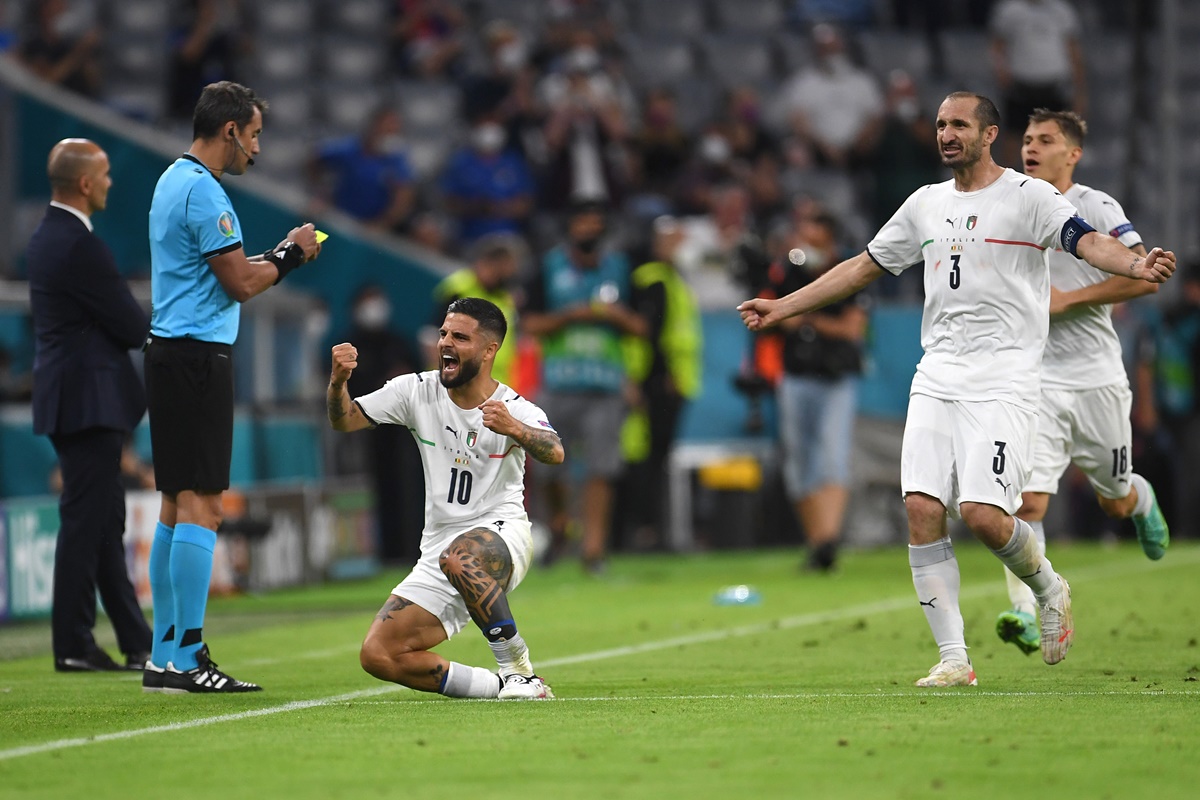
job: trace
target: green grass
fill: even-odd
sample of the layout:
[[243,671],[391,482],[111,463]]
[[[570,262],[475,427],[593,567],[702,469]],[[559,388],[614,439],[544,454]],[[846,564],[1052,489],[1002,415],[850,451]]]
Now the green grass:
[[[231,697],[143,695],[133,676],[53,673],[44,622],[0,629],[0,798],[167,796],[226,798],[500,797],[522,798],[689,797],[1006,798],[1028,793],[1055,798],[1193,797],[1200,780],[1200,647],[1199,547],[1177,542],[1163,562],[1149,563],[1136,547],[1054,546],[1051,557],[1073,584],[1077,641],[1066,662],[1051,668],[995,638],[992,620],[1008,604],[998,563],[978,545],[958,546],[964,586],[963,611],[980,686],[947,690],[916,690],[911,684],[936,661],[936,650],[913,595],[905,554],[899,549],[848,555],[838,575],[800,574],[795,552],[765,552],[616,559],[605,579],[584,578],[574,563],[534,573],[512,597],[520,628],[559,699],[545,704],[450,700],[380,684],[358,669],[356,645],[399,574],[367,581],[212,602],[206,633],[218,661],[234,675],[263,683],[266,692]],[[471,629],[440,648],[447,658],[482,665],[493,663],[482,637]],[[761,606],[719,607],[711,599],[721,585],[751,583],[763,592]],[[51,743],[36,753],[14,751]]]

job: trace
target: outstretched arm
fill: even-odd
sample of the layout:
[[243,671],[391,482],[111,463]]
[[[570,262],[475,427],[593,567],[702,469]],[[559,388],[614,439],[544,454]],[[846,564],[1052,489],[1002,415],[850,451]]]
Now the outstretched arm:
[[513,439],[531,456],[539,462],[552,465],[561,464],[566,457],[560,438],[556,432],[548,429],[539,429],[519,421],[512,416],[502,401],[489,399],[480,406],[483,416],[483,423],[488,429]]
[[[1104,281],[1074,290],[1062,291],[1052,288],[1050,311],[1052,316],[1066,313],[1082,308],[1119,303],[1158,291],[1158,284],[1126,277],[1114,276]],[[1144,246],[1139,244],[1130,249],[1136,254],[1144,257],[1146,253]]]
[[1156,283],[1163,283],[1172,275],[1176,267],[1175,253],[1155,247],[1144,257],[1126,247],[1113,237],[1093,230],[1083,234],[1076,247],[1076,255],[1095,268],[1116,275]]
[[816,310],[858,292],[883,275],[884,270],[879,267],[866,251],[834,266],[815,281],[782,298],[772,300],[761,298],[749,299],[738,306],[743,321],[749,329],[755,331],[767,329],[790,317]]

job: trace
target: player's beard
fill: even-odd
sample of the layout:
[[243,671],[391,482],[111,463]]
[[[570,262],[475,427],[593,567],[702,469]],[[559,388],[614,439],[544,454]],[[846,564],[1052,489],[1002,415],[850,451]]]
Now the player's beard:
[[439,369],[439,379],[442,385],[446,388],[455,388],[464,385],[474,379],[480,372],[482,360],[480,357],[472,361],[466,361],[460,360],[458,374],[452,378],[447,379],[444,374],[444,370]]
[[957,156],[948,157],[942,153],[943,165],[954,170],[962,170],[970,168],[981,160],[983,149],[983,140],[982,136],[970,142],[960,142],[961,150]]

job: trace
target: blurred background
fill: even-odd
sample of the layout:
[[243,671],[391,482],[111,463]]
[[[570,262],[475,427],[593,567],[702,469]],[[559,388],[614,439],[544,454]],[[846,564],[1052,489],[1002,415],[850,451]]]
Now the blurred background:
[[[0,0],[0,316],[0,619],[45,613],[57,520],[53,449],[31,431],[28,401],[33,350],[22,251],[49,198],[44,159],[54,142],[73,135],[95,139],[111,156],[114,188],[95,224],[140,298],[149,303],[147,210],[159,173],[191,144],[191,110],[202,86],[224,78],[247,84],[270,103],[258,163],[248,175],[224,182],[243,223],[248,253],[269,249],[294,225],[310,219],[332,235],[319,261],[245,307],[236,353],[238,405],[231,495],[215,589],[247,590],[370,573],[382,563],[411,562],[423,515],[420,467],[405,437],[333,437],[323,418],[329,345],[339,341],[370,342],[375,386],[394,374],[431,367],[429,340],[462,269],[509,299],[520,317],[550,253],[578,243],[567,212],[585,202],[601,214],[601,248],[636,265],[666,259],[685,278],[701,330],[695,377],[665,443],[634,424],[614,433],[631,468],[615,484],[608,546],[620,552],[803,544],[806,534],[781,479],[776,389],[783,367],[777,343],[750,337],[733,308],[742,299],[777,287],[790,250],[802,249],[811,275],[858,251],[915,187],[949,177],[938,162],[932,120],[945,93],[967,89],[994,98],[1004,117],[996,160],[1018,170],[1023,103],[1054,104],[1083,113],[1090,129],[1076,179],[1116,196],[1147,243],[1176,249],[1182,272],[1164,291],[1116,310],[1135,398],[1135,464],[1154,484],[1176,535],[1195,536],[1194,484],[1180,467],[1196,449],[1195,378],[1200,347],[1200,285],[1189,274],[1200,253],[1200,53],[1200,3],[1164,0],[254,0]],[[921,278],[912,271],[876,282],[858,307],[864,314],[846,517],[838,522],[845,546],[875,546],[906,541],[899,485],[900,437],[913,368],[920,355]],[[146,422],[129,443],[131,559],[142,569],[157,512]],[[1085,480],[1070,472],[1046,521],[1051,538],[1129,535],[1099,514]],[[572,553],[580,510],[539,514],[536,480],[528,497],[549,558]],[[517,331],[506,382],[537,400],[541,382],[539,337]],[[644,385],[628,404],[654,414]]]

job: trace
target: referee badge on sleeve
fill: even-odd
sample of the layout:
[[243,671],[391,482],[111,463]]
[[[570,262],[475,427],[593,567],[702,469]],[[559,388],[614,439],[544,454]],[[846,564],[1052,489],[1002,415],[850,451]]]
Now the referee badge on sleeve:
[[235,236],[235,232],[233,224],[233,218],[231,212],[225,211],[219,217],[217,223],[220,233],[227,238]]

